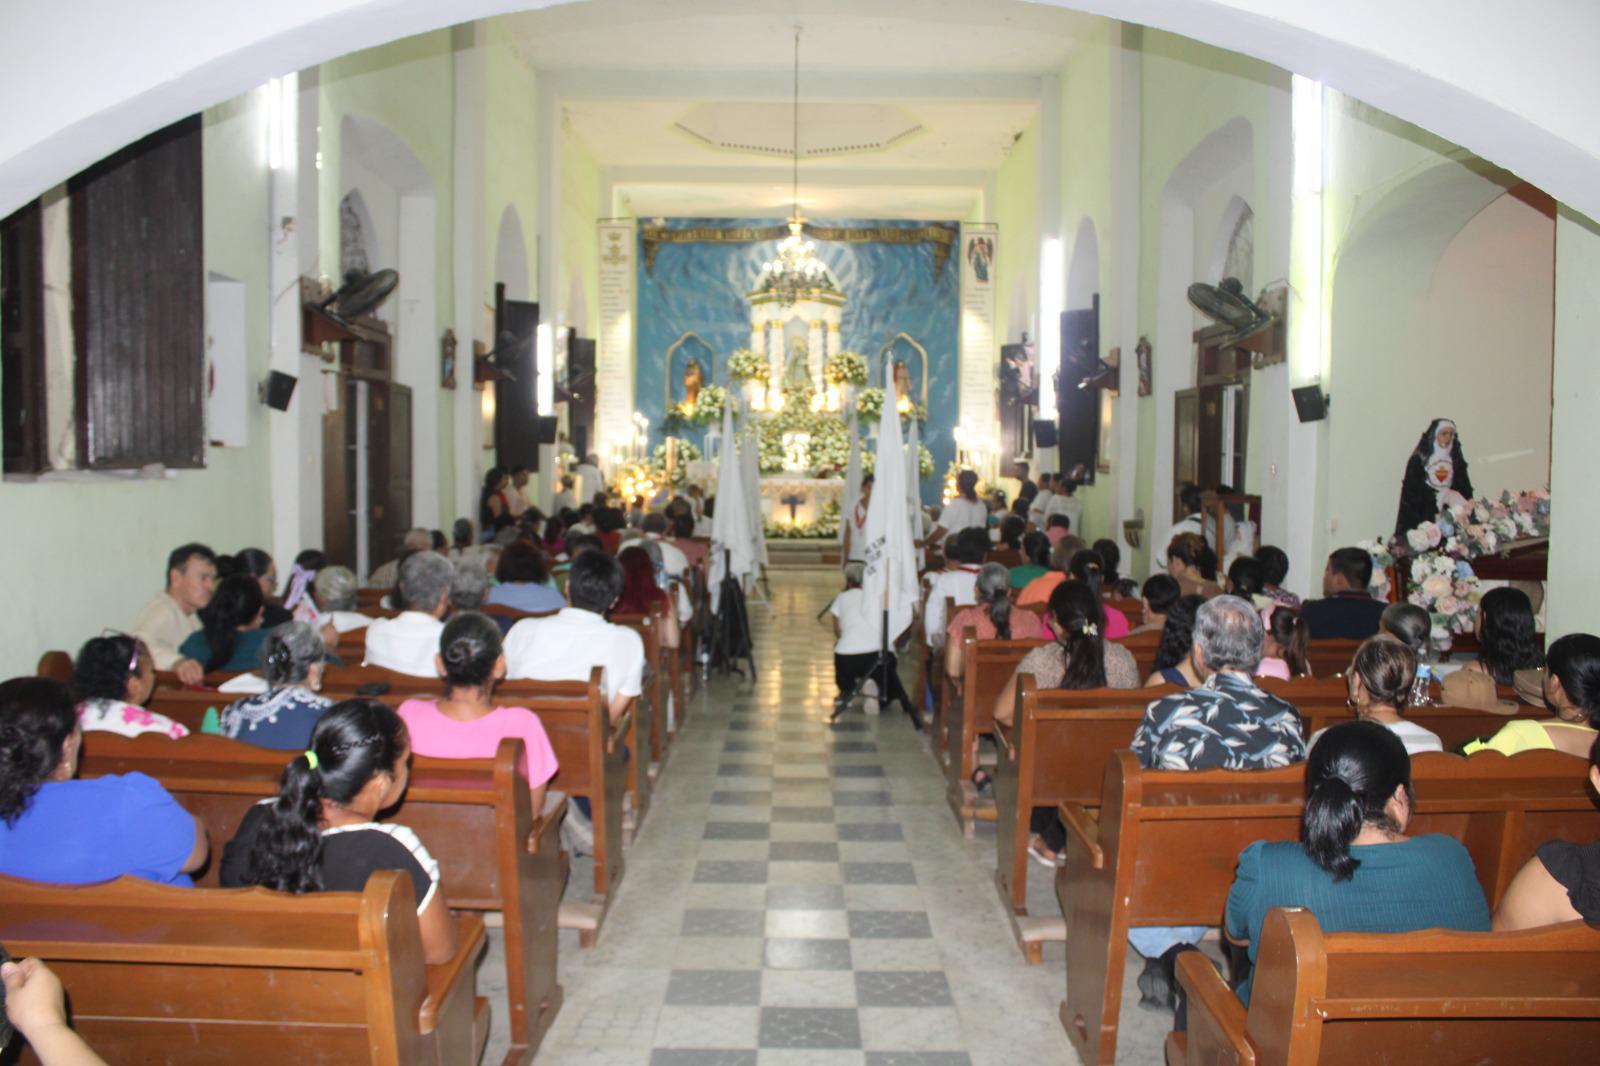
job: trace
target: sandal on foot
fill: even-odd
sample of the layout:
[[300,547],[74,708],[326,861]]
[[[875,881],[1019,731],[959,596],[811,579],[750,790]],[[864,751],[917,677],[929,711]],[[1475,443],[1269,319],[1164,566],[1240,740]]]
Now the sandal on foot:
[[993,788],[993,776],[985,769],[980,767],[974,770],[970,778],[972,783],[980,794],[989,794]]

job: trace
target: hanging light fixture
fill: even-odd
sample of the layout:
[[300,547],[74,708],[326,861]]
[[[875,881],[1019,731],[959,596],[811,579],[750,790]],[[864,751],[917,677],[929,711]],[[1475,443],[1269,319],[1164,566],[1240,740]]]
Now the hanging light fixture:
[[798,132],[800,26],[795,29],[793,94],[792,211],[788,224],[789,236],[780,241],[775,258],[764,264],[757,291],[774,295],[783,307],[791,306],[804,296],[817,291],[837,292],[837,287],[828,269],[815,254],[815,244],[803,236],[804,220],[798,211],[798,165],[799,161]]

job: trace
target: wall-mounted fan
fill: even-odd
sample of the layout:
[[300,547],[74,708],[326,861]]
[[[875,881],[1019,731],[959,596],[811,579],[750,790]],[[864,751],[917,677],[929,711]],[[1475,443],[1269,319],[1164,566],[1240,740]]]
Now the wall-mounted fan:
[[321,304],[321,309],[338,319],[348,321],[366,315],[382,304],[398,285],[400,279],[397,271],[389,268],[367,273],[352,270],[346,274],[343,285]]
[[1215,341],[1223,348],[1237,345],[1273,325],[1275,316],[1245,295],[1238,278],[1226,277],[1217,285],[1196,282],[1188,287],[1187,298],[1192,305],[1217,324],[1226,328],[1229,332]]

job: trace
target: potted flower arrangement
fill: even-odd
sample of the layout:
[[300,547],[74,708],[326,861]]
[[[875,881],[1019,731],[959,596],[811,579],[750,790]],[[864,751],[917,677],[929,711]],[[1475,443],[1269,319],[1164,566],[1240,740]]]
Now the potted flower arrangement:
[[733,352],[728,361],[727,368],[730,378],[735,381],[766,381],[771,373],[767,360],[746,347]]
[[843,350],[829,358],[824,368],[825,379],[828,383],[842,387],[858,387],[868,384],[869,371],[866,359],[854,351]]
[[702,458],[701,449],[691,442],[680,438],[677,442],[675,466],[669,479],[666,467],[667,447],[665,443],[656,446],[652,453],[651,474],[653,481],[657,484],[675,488],[681,486],[687,479],[687,465]]
[[856,406],[857,414],[862,420],[871,421],[876,421],[881,417],[885,396],[884,389],[877,387],[869,387],[860,390],[857,397]]

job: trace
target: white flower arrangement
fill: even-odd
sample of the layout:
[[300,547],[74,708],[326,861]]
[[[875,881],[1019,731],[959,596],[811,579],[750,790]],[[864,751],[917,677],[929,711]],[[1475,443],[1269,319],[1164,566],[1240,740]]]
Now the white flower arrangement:
[[698,461],[702,458],[702,451],[692,442],[679,438],[676,447],[676,463],[669,479],[666,467],[667,446],[664,442],[653,450],[650,470],[653,481],[657,484],[675,488],[683,484],[687,477],[687,464]]
[[766,381],[770,374],[770,366],[765,358],[757,355],[749,348],[742,348],[733,352],[728,361],[727,368],[730,378],[735,381],[744,381],[751,380]]
[[842,386],[865,386],[869,379],[869,371],[866,359],[854,351],[844,350],[829,358],[824,368],[825,379],[831,384]]

